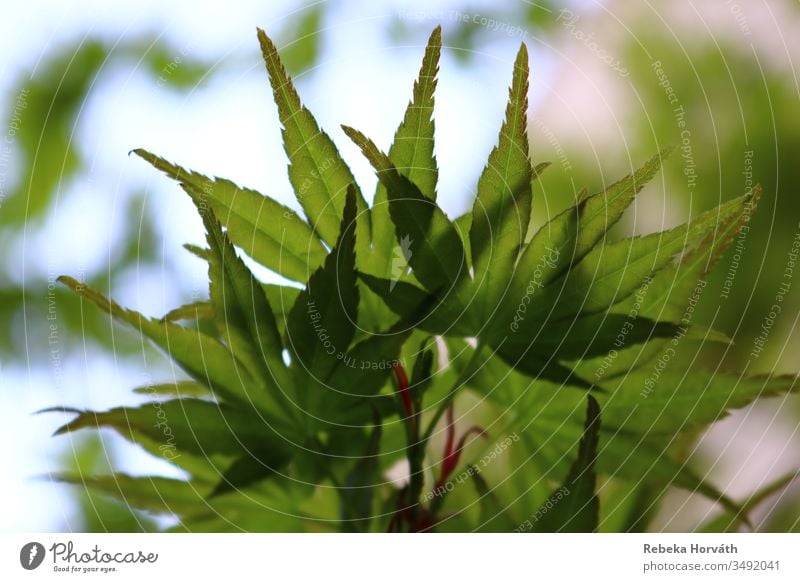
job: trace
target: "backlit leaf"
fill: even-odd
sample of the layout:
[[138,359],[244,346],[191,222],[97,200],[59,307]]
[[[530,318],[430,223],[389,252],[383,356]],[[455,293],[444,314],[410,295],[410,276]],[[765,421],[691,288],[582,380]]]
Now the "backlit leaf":
[[[416,185],[422,195],[435,201],[438,176],[438,170],[434,153],[434,123],[432,118],[438,66],[441,49],[441,28],[437,27],[429,39],[418,78],[414,84],[412,101],[408,104],[403,120],[397,129],[388,155],[398,171]],[[386,186],[379,181],[376,191],[371,212],[373,233],[372,238],[372,256],[369,273],[387,277],[391,275],[391,261],[386,260],[392,253],[397,241],[389,212],[389,204]]]
[[345,204],[345,199],[349,188],[353,188],[357,199],[358,237],[369,241],[371,229],[366,204],[349,168],[343,160],[330,137],[320,129],[312,114],[302,104],[294,86],[283,67],[276,47],[263,30],[258,29],[258,36],[283,130],[284,148],[289,159],[289,177],[298,200],[304,211],[313,230],[324,241],[330,245],[334,243],[339,233],[339,227]]
[[391,160],[377,148],[371,140],[355,129],[344,127],[345,132],[356,143],[373,166],[381,183],[387,188],[390,214],[399,240],[408,237],[411,241],[409,262],[418,280],[430,291],[434,292],[451,287],[462,277],[466,275],[466,265],[463,247],[458,232],[436,203],[424,196],[410,180],[398,172]]
[[553,503],[552,507],[544,506],[540,511],[542,517],[535,525],[534,530],[542,532],[592,532],[597,529],[599,512],[599,502],[596,493],[596,481],[595,466],[598,450],[600,423],[600,408],[593,396],[589,396],[583,435],[578,448],[578,455],[562,487],[566,495]]
[[227,180],[220,178],[210,178],[171,163],[142,149],[136,149],[135,153],[172,178],[180,182],[200,205],[210,207],[221,222],[226,225],[230,239],[261,264],[290,279],[298,281],[306,281],[310,273],[325,259],[326,250],[307,223],[291,209],[253,190],[242,188]]
[[506,116],[501,129],[498,144],[492,151],[478,183],[477,196],[473,206],[470,239],[475,290],[480,308],[485,313],[489,313],[508,287],[520,249],[525,241],[531,210],[531,188],[532,170],[529,158],[527,133],[528,81],[529,74],[527,48],[522,44],[514,65],[513,82],[510,90]]

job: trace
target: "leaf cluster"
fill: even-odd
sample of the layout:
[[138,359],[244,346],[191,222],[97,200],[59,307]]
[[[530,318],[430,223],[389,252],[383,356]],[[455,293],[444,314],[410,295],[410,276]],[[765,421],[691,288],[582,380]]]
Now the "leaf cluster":
[[[208,265],[209,298],[152,319],[124,308],[72,278],[60,281],[164,350],[187,375],[187,380],[139,389],[154,396],[152,403],[100,412],[82,411],[58,432],[107,427],[187,471],[187,480],[119,475],[95,476],[84,484],[145,510],[178,515],[185,530],[344,531],[498,530],[595,531],[601,524],[601,479],[620,481],[647,500],[674,484],[715,499],[737,520],[747,519],[741,507],[690,470],[675,446],[726,414],[763,396],[796,390],[795,377],[745,377],[695,369],[674,355],[685,342],[729,342],[725,334],[696,325],[687,309],[707,275],[753,211],[759,191],[736,198],[667,231],[615,240],[609,232],[670,153],[662,151],[638,170],[595,194],[583,193],[572,206],[535,230],[531,225],[532,185],[548,165],[531,162],[527,132],[529,70],[527,49],[523,43],[514,62],[508,103],[498,139],[480,176],[472,211],[452,220],[437,203],[438,168],[435,153],[434,97],[441,47],[441,29],[430,37],[408,107],[387,153],[356,128],[342,127],[375,169],[379,185],[369,205],[334,143],[302,102],[271,39],[257,31],[282,128],[289,176],[303,215],[265,195],[222,178],[203,176],[139,148],[133,152],[179,183],[204,220],[207,248],[187,247]],[[472,486],[450,487],[464,457],[476,458],[509,439],[508,452],[487,471],[470,471]],[[261,284],[243,261],[241,252],[294,284]],[[453,414],[469,392],[491,425],[468,427],[469,413]],[[398,486],[385,475],[403,459],[409,466],[408,479]],[[639,527],[653,507],[633,507],[626,529]]]

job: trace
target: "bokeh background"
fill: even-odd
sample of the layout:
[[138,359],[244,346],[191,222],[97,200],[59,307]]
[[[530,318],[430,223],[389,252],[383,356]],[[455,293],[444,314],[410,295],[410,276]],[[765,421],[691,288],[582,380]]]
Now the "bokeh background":
[[[522,40],[530,46],[533,73],[529,132],[535,162],[553,161],[537,188],[536,219],[539,224],[572,202],[582,185],[596,191],[626,174],[667,145],[681,146],[659,179],[646,188],[619,228],[621,233],[663,230],[761,183],[765,191],[759,211],[723,261],[701,303],[703,323],[712,323],[736,340],[723,356],[726,368],[760,373],[800,370],[800,280],[789,291],[760,356],[751,352],[779,289],[792,241],[800,232],[800,3],[793,0],[671,0],[667,2],[466,0],[372,1],[362,0],[240,2],[74,1],[63,3],[39,0],[4,5],[0,31],[0,418],[2,430],[0,531],[123,531],[156,529],[165,522],[69,486],[51,483],[45,475],[60,467],[100,473],[110,466],[134,474],[175,472],[111,433],[50,437],[63,415],[33,413],[54,404],[98,409],[144,401],[130,391],[147,375],[171,374],[168,360],[92,308],[83,312],[77,299],[54,284],[58,274],[71,274],[114,296],[121,303],[153,316],[205,295],[207,271],[180,246],[203,241],[201,222],[181,191],[127,152],[140,146],[208,174],[225,176],[293,205],[277,118],[255,37],[256,25],[275,37],[303,99],[340,148],[366,193],[376,184],[370,168],[338,128],[340,122],[360,128],[386,147],[403,113],[427,36],[438,23],[445,29],[436,115],[441,204],[454,217],[470,207],[479,173],[498,133],[514,54]],[[735,499],[744,499],[759,486],[800,466],[800,400],[792,396],[766,400],[722,420],[690,446],[694,468]],[[799,529],[800,489],[796,484],[765,499],[753,516],[761,530]],[[670,491],[653,529],[680,530],[695,527],[709,502]]]

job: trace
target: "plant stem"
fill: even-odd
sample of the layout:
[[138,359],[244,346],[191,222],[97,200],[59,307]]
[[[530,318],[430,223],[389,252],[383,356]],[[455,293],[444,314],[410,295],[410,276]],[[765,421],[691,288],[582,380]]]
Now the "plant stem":
[[440,403],[425,432],[422,438],[421,443],[423,447],[427,445],[428,440],[430,439],[437,424],[454,398],[459,388],[464,385],[469,378],[474,374],[473,369],[475,366],[484,344],[479,341],[469,361],[464,369],[455,381],[445,397]]
[[415,441],[409,444],[409,451],[408,456],[410,476],[409,489],[408,496],[411,527],[416,531],[419,515],[420,503],[419,501],[424,483],[423,467],[424,453],[424,448],[418,439],[418,428],[414,436]]
[[[451,404],[459,388],[464,385],[474,372],[472,371],[478,362],[478,358],[484,345],[479,341],[466,366],[454,382],[444,399],[440,403],[422,438],[416,441],[414,451],[420,451],[418,466],[415,458],[412,462],[411,452],[409,458],[411,480],[410,487],[415,510],[413,516],[417,514],[416,508],[422,492],[423,480],[421,464],[427,444],[430,439],[437,424]],[[436,516],[444,500],[444,494],[433,497],[429,510],[431,516]],[[415,477],[419,478],[415,482]]]

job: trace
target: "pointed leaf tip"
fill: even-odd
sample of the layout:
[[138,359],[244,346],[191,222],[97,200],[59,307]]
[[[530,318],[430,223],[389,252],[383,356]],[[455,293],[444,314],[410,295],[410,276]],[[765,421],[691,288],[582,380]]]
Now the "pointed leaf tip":
[[63,406],[54,406],[50,407],[47,407],[33,412],[32,414],[35,415],[53,412],[72,413],[79,414],[83,412],[79,409],[71,407]]
[[671,144],[673,145],[669,145],[664,148],[659,152],[658,156],[663,160],[667,158],[677,149],[677,145]]
[[599,502],[596,489],[597,479],[595,468],[598,452],[601,409],[597,401],[592,395],[587,395],[587,407],[583,433],[579,442],[577,456],[567,477],[560,488],[553,492],[548,502],[559,502],[556,511],[544,511],[542,517],[532,529],[539,532],[593,532],[597,530],[599,518]]
[[[310,111],[304,106],[296,89],[282,62],[276,46],[263,31],[259,31],[259,38],[269,80],[283,130],[283,148],[289,160],[289,179],[295,191],[295,195],[315,233],[331,247],[338,236],[346,189],[351,183],[356,189],[358,208],[366,209],[367,205],[357,185],[350,169],[342,158],[336,146],[330,137],[320,126]],[[365,212],[359,215],[359,233],[367,243],[370,235],[370,214]]]
[[360,149],[373,166],[380,182],[387,190],[390,215],[399,241],[406,237],[416,242],[416,247],[409,258],[409,263],[419,281],[430,291],[437,292],[444,287],[450,287],[465,275],[465,260],[464,249],[458,232],[439,206],[423,195],[415,184],[399,172],[391,159],[376,146],[373,141],[356,129],[343,125],[342,129]]
[[[338,349],[339,354],[346,354],[355,333],[359,299],[355,261],[358,224],[358,204],[355,188],[351,183],[342,199],[344,206],[335,244],[322,265],[311,276],[306,287],[296,298],[288,315],[286,336],[287,346],[293,362],[297,362],[296,373],[304,385],[310,381],[316,384],[326,381],[340,364],[341,358],[333,357]],[[302,390],[297,393],[299,406],[311,416],[342,409],[346,405],[356,404],[348,394],[338,390]],[[329,343],[323,344],[316,330],[324,330],[328,335],[326,339]],[[328,350],[329,346],[336,346],[334,352]]]
[[277,50],[273,42],[263,29],[256,26],[257,36],[263,52],[271,52]]
[[483,312],[491,312],[498,300],[506,291],[509,273],[513,273],[520,250],[524,248],[530,216],[531,204],[531,182],[534,175],[530,160],[527,127],[529,76],[527,49],[523,42],[516,57],[504,120],[499,133],[498,140],[479,179],[477,193],[473,206],[470,239],[477,305]]
[[527,69],[529,55],[528,50],[526,43],[522,42],[519,49],[516,57],[517,65],[522,65]]

